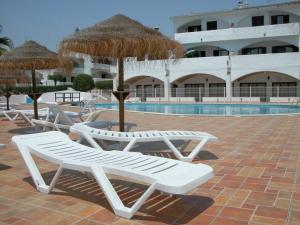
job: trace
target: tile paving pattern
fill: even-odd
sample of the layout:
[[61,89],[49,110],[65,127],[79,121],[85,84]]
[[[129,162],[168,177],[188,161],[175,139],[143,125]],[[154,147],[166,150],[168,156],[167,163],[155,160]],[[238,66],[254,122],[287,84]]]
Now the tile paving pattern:
[[[115,216],[101,191],[93,179],[87,175],[72,171],[64,171],[53,193],[46,195],[36,191],[29,174],[19,154],[10,143],[10,138],[14,135],[35,131],[19,120],[13,123],[0,117],[0,143],[8,144],[5,149],[0,150],[0,224],[28,225],[33,224],[45,225],[52,224],[76,224],[80,225],[107,224],[121,225],[130,224],[191,224],[200,225],[204,224],[221,225],[257,225],[270,224],[279,225],[283,224],[300,225],[300,116],[246,117],[185,117],[156,115],[139,113],[126,113],[126,121],[134,126],[130,130],[170,130],[174,129],[202,131],[210,132],[220,138],[218,142],[209,143],[193,163],[205,163],[213,167],[215,172],[214,178],[185,196],[170,196],[156,191],[132,219],[128,220]],[[128,205],[132,205],[145,189],[144,185],[121,180],[117,177],[112,177],[111,181],[124,202]],[[143,149],[146,154],[174,157],[161,142],[150,144],[140,144],[135,149]],[[54,173],[56,167],[40,159],[35,158],[46,180],[50,180]],[[105,112],[100,119],[116,121],[118,117],[116,112]],[[179,142],[175,144],[183,147],[187,151],[194,143],[185,143]],[[72,139],[77,137],[71,134]]]

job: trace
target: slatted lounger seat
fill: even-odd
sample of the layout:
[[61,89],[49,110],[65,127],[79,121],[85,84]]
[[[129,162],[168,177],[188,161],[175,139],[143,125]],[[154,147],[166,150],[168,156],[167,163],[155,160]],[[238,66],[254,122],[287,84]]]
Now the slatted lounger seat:
[[[103,151],[82,145],[76,142],[71,141],[68,136],[63,133],[56,131],[16,136],[12,137],[12,142],[16,145],[24,160],[29,170],[33,180],[38,190],[44,193],[48,193],[52,190],[60,175],[63,169],[69,169],[92,173],[104,193],[115,213],[120,216],[127,218],[131,218],[135,212],[139,209],[146,200],[156,189],[171,194],[185,194],[213,177],[213,171],[211,167],[203,164],[193,164],[159,157],[142,155],[142,153],[114,151]],[[136,180],[150,185],[143,195],[142,195],[131,208],[124,206],[109,180],[107,174],[115,175]],[[32,154],[36,155],[55,164],[60,165],[50,185],[46,185],[31,155]]]
[[[129,142],[127,146],[122,151],[130,151],[134,145],[138,142],[143,142],[164,141],[166,144],[173,152],[177,158],[183,161],[192,161],[198,154],[203,148],[207,142],[217,140],[216,137],[208,133],[203,132],[185,131],[152,131],[130,132],[121,132],[104,130],[91,127],[88,122],[86,123],[77,123],[70,127],[70,131],[78,134],[82,137],[87,140],[90,145],[103,151],[102,147],[93,139],[107,140],[121,142]],[[184,156],[174,145],[171,141],[174,140],[195,140],[199,141],[198,145],[194,148],[188,156]],[[93,122],[92,125],[97,127],[96,122]]]

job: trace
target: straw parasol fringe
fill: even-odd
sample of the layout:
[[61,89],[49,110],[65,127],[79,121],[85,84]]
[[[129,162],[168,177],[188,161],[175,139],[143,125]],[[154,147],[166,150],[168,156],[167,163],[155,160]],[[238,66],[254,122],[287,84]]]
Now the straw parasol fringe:
[[58,68],[65,68],[69,75],[72,70],[72,63],[69,59],[60,56],[56,53],[49,50],[45,47],[40,45],[32,40],[26,42],[21,46],[13,49],[10,51],[6,51],[0,58],[0,70],[12,70],[16,69],[25,70],[40,70]]
[[65,68],[68,75],[71,76],[72,66],[72,62],[68,59],[60,56],[59,57],[57,53],[50,51],[45,47],[31,40],[26,42],[22,46],[15,48],[10,51],[5,52],[4,54],[0,56],[0,70],[31,70],[32,76],[32,96],[34,103],[34,107],[35,119],[38,119],[37,100],[39,95],[36,91],[36,74],[35,70],[41,70],[57,68]]
[[164,36],[159,32],[151,28],[144,26],[140,23],[125,16],[120,14],[118,14],[91,27],[78,31],[74,35],[67,37],[61,41],[59,53],[62,55],[70,55],[74,52],[88,54],[95,57],[101,58],[114,58],[118,59],[119,79],[119,85],[116,92],[113,93],[119,99],[119,113],[120,131],[124,131],[124,100],[129,93],[129,92],[124,91],[124,59],[129,58],[137,58],[139,61],[147,59],[154,60],[168,60],[172,54],[172,59],[181,58],[184,52],[182,45]]
[[[15,71],[11,70],[7,70],[3,71],[0,71],[0,88],[4,88],[3,90],[5,91],[3,95],[6,97],[6,109],[8,110],[10,109],[9,102],[9,98],[11,95],[10,90],[9,92],[10,87],[14,87],[18,83],[24,82],[24,84],[28,79],[29,77],[27,76],[25,71],[19,70]],[[26,79],[24,80],[23,78],[27,78],[27,80]]]
[[[183,52],[183,51],[172,44],[168,43],[164,38],[139,40],[139,39],[132,40],[131,38],[122,38],[124,39],[112,40],[103,39],[96,41],[93,40],[89,42],[81,40],[79,41],[77,40],[63,41],[60,46],[60,54],[69,54],[73,52],[83,53],[87,53],[94,56],[103,57],[109,57],[116,58],[123,57],[121,58],[132,57],[136,57],[140,60],[144,60],[146,55],[148,56],[148,59],[169,59],[171,50],[174,49],[173,54],[175,58],[180,58]],[[164,46],[165,50],[163,50],[160,46]],[[113,48],[110,46],[114,46]],[[134,48],[131,46],[135,46]],[[98,53],[101,52],[101,54]]]
[[180,44],[164,36],[159,32],[151,28],[145,27],[140,23],[125,16],[120,14],[118,14],[110,18],[91,27],[78,31],[72,36],[68,37],[61,41],[59,54],[69,54],[72,52],[76,52],[88,54],[95,56],[121,58],[132,57],[136,57],[140,60],[145,59],[145,55],[148,55],[148,59],[168,59],[170,55],[170,51],[173,51],[174,57],[178,58],[182,57],[184,50]]

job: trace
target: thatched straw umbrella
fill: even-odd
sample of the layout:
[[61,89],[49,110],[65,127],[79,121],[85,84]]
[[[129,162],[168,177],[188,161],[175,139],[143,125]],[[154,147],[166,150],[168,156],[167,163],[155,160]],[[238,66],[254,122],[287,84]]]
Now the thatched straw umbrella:
[[37,93],[36,86],[36,74],[35,70],[41,70],[59,68],[66,68],[69,74],[72,68],[72,64],[69,60],[59,57],[55,52],[49,51],[46,47],[42,46],[37,43],[33,41],[27,41],[21,46],[6,52],[0,57],[0,70],[31,70],[32,74],[32,93],[29,95],[33,97],[34,105],[34,115],[36,119],[38,118],[37,99],[41,95]]
[[24,83],[31,83],[30,78],[26,73],[25,71],[21,70],[8,70],[4,71],[0,71],[0,86],[5,87],[5,92],[4,96],[6,97],[6,107],[8,111],[10,109],[9,104],[9,99],[11,95],[9,88],[12,87],[16,86],[17,83],[21,84]]
[[170,52],[172,52],[175,59],[183,56],[183,49],[181,45],[174,41],[169,39],[156,30],[144,26],[140,23],[129,18],[123,15],[116,15],[91,27],[78,31],[72,36],[65,38],[60,44],[60,54],[68,54],[75,52],[87,54],[98,57],[108,58],[112,57],[118,59],[119,78],[119,82],[117,90],[114,94],[119,99],[119,113],[120,131],[124,131],[124,100],[129,93],[124,91],[124,58],[131,57],[137,57],[138,60],[142,60],[146,58],[151,59],[168,59],[170,56]]

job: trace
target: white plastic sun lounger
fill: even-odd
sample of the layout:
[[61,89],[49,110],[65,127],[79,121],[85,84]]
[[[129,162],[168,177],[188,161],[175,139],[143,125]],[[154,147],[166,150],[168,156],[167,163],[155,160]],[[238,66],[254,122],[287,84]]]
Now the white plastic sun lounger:
[[[13,110],[6,110],[0,111],[0,116],[4,116],[5,117],[9,120],[11,121],[15,121],[17,118],[21,118],[28,123],[33,126],[34,125],[30,119],[30,117],[33,117],[34,115],[34,111],[32,110],[17,110],[11,109]],[[46,117],[48,114],[48,110],[47,108],[43,108],[38,111],[39,116],[42,117]]]
[[[70,126],[72,126],[76,122],[72,119],[75,118],[79,118],[82,123],[81,114],[75,112],[67,111],[63,111],[60,106],[56,103],[47,103],[47,105],[49,109],[49,113],[47,116],[45,120],[40,120],[32,119],[31,121],[34,125],[38,126],[42,126],[44,129],[49,128],[55,130],[61,131],[62,130],[69,130]],[[102,111],[94,111],[96,112],[88,113],[86,121],[90,121],[90,122],[95,120],[98,118]]]
[[[172,194],[185,194],[213,177],[213,170],[210,166],[203,164],[194,164],[158,157],[142,155],[142,153],[114,151],[105,151],[85,146],[70,140],[67,135],[57,131],[17,136],[12,137],[12,142],[16,145],[22,156],[36,186],[39,191],[45,193],[50,193],[59,178],[63,169],[68,169],[91,173],[95,178],[114,211],[117,215],[127,218],[131,218],[153,192],[157,190]],[[132,207],[125,207],[107,176],[108,175],[114,175],[136,180],[137,182],[141,182],[151,185],[139,199],[138,199]],[[40,172],[32,157],[32,153],[48,161],[60,165],[52,181],[47,185],[42,177]]]
[[[182,131],[151,131],[129,132],[121,132],[104,130],[91,127],[88,122],[86,123],[77,123],[70,127],[70,131],[78,134],[82,137],[87,140],[89,144],[95,148],[102,150],[104,149],[93,139],[107,140],[121,142],[129,142],[127,146],[122,150],[126,152],[130,151],[137,142],[148,142],[163,141],[173,152],[178,159],[184,161],[192,161],[209,141],[214,141],[218,138],[206,132]],[[195,140],[199,141],[198,145],[194,148],[188,156],[184,156],[174,145],[171,141],[174,140]]]

